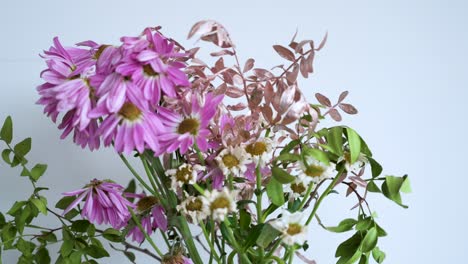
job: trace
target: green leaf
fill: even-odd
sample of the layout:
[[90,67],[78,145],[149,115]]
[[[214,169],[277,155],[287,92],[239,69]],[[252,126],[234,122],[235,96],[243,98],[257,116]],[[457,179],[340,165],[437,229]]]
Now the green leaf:
[[67,240],[64,240],[62,245],[60,249],[60,253],[63,257],[67,257],[73,251],[74,245],[74,241],[70,239],[65,239]]
[[329,129],[329,133],[326,136],[327,141],[328,145],[333,153],[339,156],[343,156],[343,138],[342,136],[343,132],[343,128],[340,126],[336,126],[338,127],[333,127]]
[[24,176],[24,177],[28,176],[29,178],[30,174],[30,171],[25,167],[24,166],[21,172],[20,176]]
[[275,179],[276,178],[271,178],[269,182],[266,187],[267,192],[267,196],[268,196],[274,205],[280,206],[284,204],[285,202],[282,184]]
[[31,138],[27,138],[25,139],[14,146],[14,151],[16,155],[22,158],[23,157],[31,150]]
[[298,145],[300,144],[300,140],[298,139],[294,139],[296,140],[293,140],[286,145],[280,153],[281,154],[287,153],[289,152],[293,149]]
[[40,198],[31,198],[30,200],[42,214],[47,215],[47,202],[45,197],[40,196]]
[[378,240],[378,236],[377,229],[374,227],[367,231],[367,232],[363,240],[362,239],[361,248],[362,252],[368,252],[375,248],[375,247],[377,244]]
[[0,212],[0,231],[3,227],[4,225],[5,227],[6,221],[6,220],[3,214]]
[[22,209],[17,211],[15,217],[15,223],[19,233],[22,234],[26,223],[27,218],[33,213],[29,204],[28,204]]
[[44,247],[42,247],[36,252],[35,257],[35,261],[38,263],[44,264],[48,264],[51,262],[51,258],[50,258],[48,250]]
[[375,261],[380,264],[381,262],[382,264],[384,260],[386,256],[386,254],[384,252],[379,249],[379,247],[375,247],[372,251],[372,255]]
[[16,246],[17,248],[23,255],[28,256],[32,256],[32,253],[35,248],[35,244],[31,242],[27,241],[26,242],[23,238],[19,238]]
[[64,210],[65,209],[74,201],[76,197],[74,196],[65,196],[58,201],[55,206],[56,208]]
[[12,140],[13,134],[13,127],[12,120],[10,116],[8,116],[5,120],[1,130],[0,133],[0,138],[6,142],[6,143],[10,144]]
[[380,188],[376,185],[374,181],[369,181],[367,185],[367,191],[372,192],[380,193],[381,192]]
[[[136,184],[135,179],[133,179],[129,181],[128,185],[124,191],[123,193],[135,193],[136,191]],[[131,202],[133,202],[135,198],[126,198]]]
[[35,181],[36,181],[43,175],[47,168],[47,165],[45,164],[36,164],[31,170],[30,174],[32,179]]
[[363,255],[365,254],[361,255],[361,256],[360,260],[358,264],[367,264],[369,263],[369,259],[368,259],[367,255]]
[[351,230],[352,230],[353,226],[358,222],[354,219],[350,218],[342,220],[336,227],[326,227],[327,230],[338,233],[345,232]]
[[407,175],[403,176],[404,177],[388,176],[386,177],[384,182],[382,185],[382,192],[385,196],[399,205],[405,208],[408,208],[408,206],[402,204],[402,201],[400,192],[402,188],[403,185],[405,184],[404,188],[405,192],[409,190],[409,182],[405,183],[406,179],[407,181]]
[[348,239],[339,245],[336,251],[335,256],[336,257],[340,257],[340,258],[337,263],[338,264],[350,264],[355,262],[361,256],[361,252],[359,248],[361,241],[361,236],[359,233],[355,233],[352,237]]
[[248,230],[250,226],[251,222],[251,217],[250,213],[246,212],[248,211],[244,209],[240,209],[239,212],[240,219],[239,221],[239,225],[241,230]]
[[90,256],[94,258],[96,258],[109,257],[109,253],[103,248],[95,245],[90,245],[85,249],[85,253]]
[[70,228],[72,231],[81,232],[86,232],[91,224],[88,220],[77,220],[73,222]]
[[292,162],[300,160],[300,156],[296,154],[286,153],[282,153],[284,154],[280,154],[276,159],[278,161],[287,161]]
[[296,178],[284,170],[278,167],[273,167],[272,170],[272,174],[274,178],[278,182],[282,184],[286,184],[294,181]]
[[356,230],[361,231],[365,231],[369,229],[374,223],[373,219],[370,217],[365,217],[367,218],[360,219],[356,225]]
[[412,192],[410,184],[410,181],[408,177],[406,177],[403,182],[401,186],[400,191],[407,194]]
[[27,202],[25,201],[16,201],[7,213],[8,214],[12,216],[15,216],[16,212],[22,208]]
[[369,161],[371,168],[372,176],[373,178],[377,177],[381,174],[383,169],[381,165],[374,159],[368,156],[367,157],[367,158]]
[[12,244],[13,244],[15,239],[14,239],[17,232],[17,229],[10,223],[9,223],[3,227],[1,231],[1,236],[5,250],[13,248]]
[[301,153],[304,157],[306,156],[310,156],[316,160],[317,160],[327,165],[329,165],[329,159],[326,153],[318,149],[310,148],[305,148],[304,146],[302,153]]
[[10,156],[12,152],[10,149],[4,149],[2,152],[2,158],[4,161],[6,163],[10,165],[11,165],[11,160]]
[[249,230],[247,238],[243,241],[242,246],[244,250],[246,250],[256,244],[257,241],[260,235],[265,224],[261,224],[254,226]]
[[351,164],[356,162],[358,159],[361,152],[361,139],[357,132],[350,128],[346,128],[348,139],[349,146],[350,152],[350,162]]
[[112,228],[107,228],[103,233],[103,237],[108,240],[114,242],[122,242],[123,240],[122,234],[120,233],[121,232]]
[[134,253],[129,251],[124,251],[125,256],[129,259],[130,262],[135,263],[136,257]]
[[269,224],[265,224],[262,229],[260,234],[257,239],[256,244],[261,247],[265,248],[276,238],[281,234],[278,230],[274,228]]

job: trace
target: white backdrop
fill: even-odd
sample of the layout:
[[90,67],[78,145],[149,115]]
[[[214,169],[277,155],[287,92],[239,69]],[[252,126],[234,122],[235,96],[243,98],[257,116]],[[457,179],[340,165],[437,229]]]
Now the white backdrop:
[[[467,5],[462,1],[397,0],[389,1],[305,1],[295,4],[291,1],[233,1],[231,6],[215,1],[93,1],[89,0],[73,1],[12,1],[0,0],[0,119],[12,114],[18,139],[32,135],[34,147],[29,160],[50,164],[42,185],[53,187],[48,193],[51,205],[57,201],[61,192],[78,188],[91,178],[111,178],[124,183],[131,177],[110,149],[91,153],[74,146],[70,140],[59,141],[60,133],[35,103],[38,98],[34,88],[40,83],[39,73],[45,66],[37,54],[51,45],[53,36],[60,36],[62,42],[69,45],[84,40],[91,39],[104,43],[117,43],[121,35],[136,35],[146,26],[163,25],[163,31],[188,47],[195,43],[184,39],[192,24],[201,19],[216,19],[226,26],[237,44],[241,58],[255,57],[259,66],[268,67],[282,63],[271,47],[272,44],[287,44],[297,27],[301,38],[311,38],[319,41],[328,29],[329,35],[328,43],[316,58],[314,76],[300,85],[311,101],[315,92],[320,92],[336,99],[341,91],[350,90],[349,100],[360,110],[360,115],[344,118],[345,122],[356,129],[367,141],[379,161],[384,165],[385,173],[399,175],[408,173],[412,179],[413,193],[403,198],[410,207],[407,211],[380,197],[370,198],[374,210],[378,212],[380,223],[390,234],[378,243],[387,254],[387,263],[461,263],[467,249],[465,176],[464,161],[467,144],[464,138],[466,126],[465,96],[468,82],[467,65]],[[29,182],[17,176],[19,172],[0,164],[0,210],[6,210],[15,199],[24,199],[30,190]],[[337,244],[348,236],[329,233],[314,227],[310,233],[310,255],[321,264],[335,263],[334,252]],[[348,211],[354,201],[340,198],[328,198],[318,213],[328,226],[356,213]],[[117,254],[111,259],[104,259],[102,263],[127,263],[123,256]],[[6,255],[5,263],[15,263],[14,253]],[[43,222],[53,224],[50,219],[44,217]],[[141,257],[139,263],[147,263]]]

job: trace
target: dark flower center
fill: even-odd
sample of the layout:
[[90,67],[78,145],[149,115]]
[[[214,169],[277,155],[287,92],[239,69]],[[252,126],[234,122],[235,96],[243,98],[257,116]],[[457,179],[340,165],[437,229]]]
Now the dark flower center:
[[224,208],[229,208],[230,206],[230,202],[226,197],[222,196],[221,196],[217,198],[210,204],[210,209],[212,210]]
[[227,154],[223,156],[222,159],[225,166],[230,169],[238,165],[239,165],[239,161],[234,155],[230,154]]
[[148,196],[141,198],[137,203],[137,209],[139,212],[143,212],[148,210],[150,209],[157,204],[158,204],[158,200],[156,197],[152,196]]
[[154,70],[150,64],[147,64],[143,66],[143,73],[144,71],[145,75],[155,77],[155,76],[159,76],[159,73],[154,71]]
[[325,170],[322,166],[312,165],[311,166],[307,166],[306,171],[305,169],[305,174],[310,177],[318,177],[322,175]]
[[190,167],[185,167],[177,169],[177,171],[175,175],[177,180],[178,181],[183,183],[187,183],[190,179],[191,178],[192,170]]
[[177,131],[180,134],[191,133],[189,134],[195,135],[199,132],[198,131],[200,124],[198,120],[193,118],[185,118],[179,125]]
[[203,202],[198,198],[194,199],[196,200],[191,201],[186,205],[186,209],[190,211],[201,211],[203,204]]
[[254,142],[256,143],[249,144],[246,148],[246,152],[254,156],[259,156],[266,152],[267,148],[266,144],[263,142]]
[[295,193],[302,194],[306,189],[304,185],[302,184],[304,183],[292,183],[291,186],[291,190]]
[[302,228],[302,226],[296,223],[293,223],[289,224],[287,231],[287,234],[291,235],[295,235],[301,232]]
[[133,121],[139,118],[140,118],[142,111],[133,104],[129,102],[125,102],[122,107],[119,111],[118,114],[124,118],[128,120]]

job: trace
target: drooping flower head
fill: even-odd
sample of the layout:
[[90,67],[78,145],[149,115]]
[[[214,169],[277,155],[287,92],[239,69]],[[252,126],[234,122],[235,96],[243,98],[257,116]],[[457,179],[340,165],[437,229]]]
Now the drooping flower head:
[[204,98],[197,98],[197,96],[193,95],[190,107],[182,107],[182,113],[176,113],[175,111],[160,107],[158,108],[159,114],[164,126],[168,129],[159,136],[162,149],[164,149],[167,154],[179,149],[181,154],[185,154],[189,147],[193,146],[195,142],[201,151],[206,151],[208,148],[208,138],[210,134],[210,130],[208,128],[210,121],[216,113],[217,107],[224,96],[215,96],[211,93],[207,93]]
[[67,213],[78,205],[82,201],[84,200],[84,204],[82,208],[81,214],[83,218],[88,219],[91,223],[100,224],[110,224],[114,229],[119,229],[125,225],[131,216],[128,207],[133,207],[134,205],[121,195],[125,187],[109,181],[102,181],[95,179],[83,188],[75,191],[63,193],[66,196],[78,196],[65,210],[63,214]]
[[[167,231],[167,220],[166,215],[164,209],[156,197],[152,196],[143,196],[137,203],[136,209],[137,211],[137,215],[140,219],[141,225],[148,235],[150,235],[158,228],[163,231]],[[131,237],[133,241],[140,243],[144,241],[145,237],[143,233],[137,225],[134,225],[130,230],[127,235],[127,237]]]
[[282,233],[282,242],[288,245],[292,246],[296,244],[302,245],[305,242],[307,234],[307,225],[302,224],[303,212],[296,212],[291,214],[288,210],[284,210],[281,217],[270,222],[270,225]]
[[188,196],[177,206],[177,210],[183,215],[187,217],[192,223],[196,224],[202,221],[208,217],[210,213],[210,210],[208,200],[203,196]]
[[66,137],[72,132],[74,132],[74,142],[84,147],[88,146],[92,150],[99,148],[99,138],[96,133],[97,121],[87,116],[96,103],[95,93],[95,89],[90,83],[90,76],[92,76],[95,63],[93,59],[93,53],[90,49],[76,48],[64,48],[56,37],[54,40],[54,46],[44,53],[43,57],[46,61],[48,68],[41,73],[41,78],[47,81],[37,88],[40,98],[37,103],[45,106],[44,111],[55,123],[59,114],[63,114],[62,122],[59,124],[59,128],[64,130],[62,138]]
[[223,188],[223,191],[214,190],[205,193],[208,200],[209,204],[210,213],[214,221],[218,221],[222,222],[228,214],[238,211],[237,210],[235,199],[237,192],[235,191],[231,191],[227,188]]

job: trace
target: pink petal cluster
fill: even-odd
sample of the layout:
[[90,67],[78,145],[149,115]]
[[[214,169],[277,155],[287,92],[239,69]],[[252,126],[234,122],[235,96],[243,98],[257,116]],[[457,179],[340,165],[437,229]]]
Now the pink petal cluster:
[[65,214],[77,207],[80,202],[84,201],[81,212],[82,217],[89,220],[91,223],[100,224],[110,224],[114,229],[119,229],[126,225],[131,216],[128,207],[136,207],[123,196],[124,187],[118,184],[107,181],[102,181],[95,179],[81,189],[64,193],[62,194],[66,196],[78,196],[64,211],[63,214]]
[[[152,235],[153,231],[159,228],[163,231],[167,231],[168,224],[166,214],[164,209],[162,205],[158,203],[155,203],[150,206],[150,208],[138,213],[141,216],[140,221],[142,227],[148,235]],[[133,241],[140,243],[144,242],[145,236],[138,226],[133,226],[127,234],[127,237],[131,237]],[[155,198],[153,197],[147,197],[144,195],[140,195],[141,198],[139,203],[136,204],[137,211],[140,211],[140,204],[144,199],[149,198]],[[148,200],[142,203],[148,203]]]

